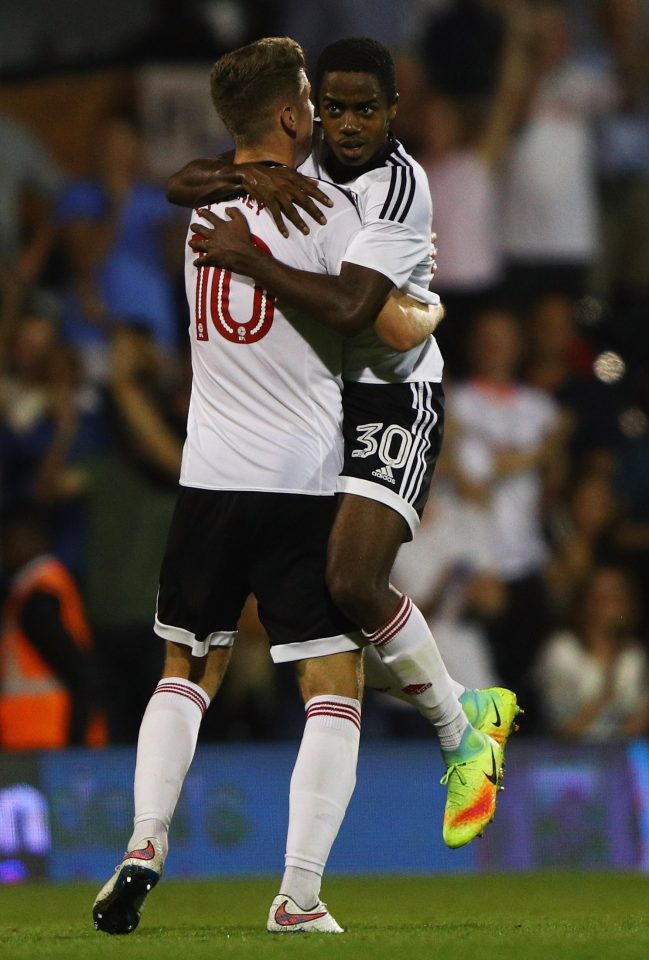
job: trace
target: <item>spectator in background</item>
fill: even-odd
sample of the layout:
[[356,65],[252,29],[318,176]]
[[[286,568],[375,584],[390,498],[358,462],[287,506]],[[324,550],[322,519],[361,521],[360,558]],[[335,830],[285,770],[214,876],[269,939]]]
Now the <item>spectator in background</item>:
[[598,220],[592,122],[614,104],[615,88],[608,74],[577,60],[572,56],[567,15],[561,3],[544,0],[533,9],[534,23],[531,57],[532,86],[524,123],[511,147],[503,178],[504,228],[504,245],[509,264],[508,285],[513,302],[525,305],[547,290],[579,297],[584,291],[587,275],[597,254]]
[[456,0],[446,8],[432,13],[428,24],[424,24],[420,53],[427,72],[429,82],[432,87],[451,96],[485,97],[492,93],[497,83],[499,60],[503,42],[504,26],[500,15],[487,0]]
[[[617,557],[620,562],[633,569],[640,583],[643,595],[649,594],[649,384],[645,378],[638,392],[638,405],[626,411],[624,417],[626,434],[613,478],[614,490],[620,502],[620,516],[612,537]],[[645,609],[644,630],[649,629],[649,615]]]
[[480,314],[474,325],[470,342],[471,379],[458,383],[449,393],[448,407],[454,437],[450,452],[457,481],[472,499],[482,502],[489,515],[489,532],[494,561],[494,570],[507,586],[503,612],[490,623],[489,632],[496,668],[505,685],[521,690],[520,698],[528,713],[527,730],[534,729],[533,693],[528,672],[541,642],[546,638],[552,623],[551,605],[543,575],[549,552],[543,532],[544,507],[555,497],[563,482],[565,428],[558,406],[550,396],[516,380],[521,351],[521,334],[514,316],[503,311]]
[[[52,441],[56,421],[62,407],[69,415],[70,446],[73,457],[87,456],[101,448],[105,440],[100,399],[93,391],[81,385],[78,359],[71,348],[61,343],[53,316],[39,312],[27,311],[19,316],[7,343],[3,366],[0,370],[0,418],[1,502],[5,512],[40,499],[39,477],[42,461]],[[82,577],[83,555],[83,521],[76,504],[70,502],[59,504],[50,516],[51,549],[76,577]]]
[[0,116],[0,272],[10,274],[23,285],[38,283],[52,246],[53,238],[52,204],[63,183],[62,175],[39,142],[27,129],[5,116]]
[[54,319],[50,315],[27,312],[19,316],[14,328],[4,345],[0,375],[0,449],[2,453],[2,500],[5,508],[32,498],[35,468],[42,453],[41,435],[48,408],[48,394],[52,377],[53,354],[57,347],[58,338]]
[[175,501],[187,409],[188,383],[180,374],[172,384],[166,384],[159,352],[149,336],[141,330],[122,328],[112,335],[110,381],[107,397],[112,427],[112,447],[98,456],[74,459],[71,451],[70,412],[61,407],[51,444],[42,462],[38,487],[48,504],[83,499],[87,509],[87,547],[85,561],[85,581],[88,612],[95,635],[108,707],[109,730],[111,742],[134,742],[143,711],[159,677],[163,651],[153,634],[151,618],[158,584],[159,562]]
[[561,294],[547,293],[534,302],[526,313],[524,326],[526,350],[524,373],[526,381],[537,388],[553,396],[570,420],[569,452],[573,472],[596,470],[611,475],[623,440],[619,424],[623,398],[618,385],[601,381],[593,373],[595,351],[579,334],[575,319],[574,305],[571,299]]
[[497,300],[504,274],[499,198],[498,171],[508,145],[511,131],[520,115],[527,85],[526,41],[529,28],[527,6],[520,0],[508,5],[504,23],[506,29],[497,85],[486,106],[482,102],[478,111],[473,103],[432,90],[422,110],[420,105],[416,116],[421,130],[421,162],[428,176],[433,202],[435,229],[441,239],[439,264],[435,279],[435,287],[445,305],[449,321],[440,327],[438,338],[445,362],[445,369],[455,375],[464,373],[466,331],[473,316]]
[[546,570],[546,574],[557,612],[562,619],[573,606],[577,595],[584,587],[594,568],[614,554],[612,539],[619,510],[619,505],[614,494],[610,478],[606,473],[592,471],[577,479],[565,500],[561,502],[553,512],[549,524],[552,549],[552,554]]
[[646,650],[637,640],[638,599],[633,581],[621,568],[603,566],[595,569],[575,603],[574,625],[553,635],[542,652],[536,670],[539,697],[551,731],[562,737],[597,741],[644,735],[649,729],[649,660]]
[[81,596],[68,570],[48,552],[48,538],[44,522],[34,510],[19,510],[4,518],[2,525],[2,554],[4,575],[11,576],[0,632],[0,747],[9,750],[53,749],[85,743],[96,746],[105,742],[105,732],[97,711],[91,636]]
[[[147,179],[142,166],[142,145],[135,120],[129,114],[114,114],[100,118],[94,132],[93,149],[96,159],[95,176],[71,182],[60,197],[56,213],[63,247],[70,266],[70,280],[62,311],[62,335],[80,350],[86,370],[92,379],[103,379],[106,373],[110,331],[121,325],[137,323],[149,332],[160,349],[170,353],[178,344],[178,324],[171,263],[166,253],[176,245],[166,242],[165,231],[175,232],[179,216],[167,202],[162,188]],[[179,273],[182,268],[180,261],[175,264]]]
[[649,12],[642,0],[600,0],[598,8],[608,67],[614,75],[619,89],[619,98],[614,109],[600,117],[597,133],[597,162],[602,210],[603,245],[596,276],[598,292],[610,300],[613,310],[611,333],[617,343],[632,355],[641,352],[645,364],[649,359],[649,348],[645,334],[646,317],[649,305],[649,128]]

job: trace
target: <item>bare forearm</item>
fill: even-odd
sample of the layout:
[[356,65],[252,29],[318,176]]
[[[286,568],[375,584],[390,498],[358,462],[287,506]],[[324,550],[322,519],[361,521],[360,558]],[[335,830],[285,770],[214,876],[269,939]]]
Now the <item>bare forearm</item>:
[[191,208],[228,198],[241,189],[242,183],[241,174],[223,157],[205,159],[198,159],[191,162],[168,179],[166,191],[168,201],[179,206]]
[[135,443],[145,458],[173,480],[177,480],[180,472],[182,445],[168,428],[144,391],[136,385],[128,383],[113,386],[113,395],[117,408]]
[[236,262],[235,272],[250,276],[261,286],[280,301],[345,336],[352,336],[374,321],[383,306],[392,286],[388,279],[373,271],[343,263],[343,270],[339,276],[321,275],[295,269],[270,258],[253,247],[251,252],[246,251]]
[[444,316],[444,308],[440,305],[425,304],[397,291],[393,291],[375,321],[375,331],[380,339],[394,350],[407,351],[419,345],[432,335]]

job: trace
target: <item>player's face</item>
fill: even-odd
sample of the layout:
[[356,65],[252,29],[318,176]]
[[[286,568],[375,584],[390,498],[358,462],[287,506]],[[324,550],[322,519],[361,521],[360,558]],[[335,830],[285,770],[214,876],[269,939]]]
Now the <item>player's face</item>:
[[295,106],[296,122],[296,164],[298,165],[304,161],[311,151],[312,143],[314,108],[310,98],[311,86],[303,70],[303,83],[301,93]]
[[397,102],[390,104],[377,79],[372,73],[336,71],[327,73],[323,77],[319,97],[319,114],[327,144],[339,162],[348,166],[363,166],[386,144],[390,124],[396,114]]

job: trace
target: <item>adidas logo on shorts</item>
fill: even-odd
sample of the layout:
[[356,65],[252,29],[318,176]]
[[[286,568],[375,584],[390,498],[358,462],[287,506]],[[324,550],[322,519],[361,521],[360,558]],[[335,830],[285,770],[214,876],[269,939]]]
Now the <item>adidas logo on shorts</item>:
[[392,470],[390,466],[385,466],[372,471],[372,476],[374,476],[389,483],[394,484],[396,483]]

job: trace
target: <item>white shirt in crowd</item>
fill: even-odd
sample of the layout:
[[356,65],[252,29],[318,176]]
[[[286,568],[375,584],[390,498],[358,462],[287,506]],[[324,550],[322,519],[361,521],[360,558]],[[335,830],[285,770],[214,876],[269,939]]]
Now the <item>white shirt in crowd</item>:
[[[606,672],[603,664],[592,655],[575,634],[565,629],[551,637],[538,662],[536,670],[537,685],[543,697],[544,707],[553,730],[559,730],[588,704],[602,695],[606,682]],[[591,740],[604,740],[621,735],[624,723],[647,703],[646,679],[649,662],[646,653],[640,644],[632,643],[619,653],[612,670],[613,695],[581,737]]]
[[501,229],[497,176],[493,169],[476,151],[456,149],[446,156],[425,166],[435,205],[435,228],[443,243],[434,282],[440,291],[456,293],[473,293],[498,284],[502,279],[502,268]]
[[599,71],[585,64],[570,61],[542,80],[529,120],[513,141],[503,178],[504,232],[504,250],[512,259],[531,260],[588,261],[596,254],[598,229],[594,155],[591,122],[596,116],[613,105],[615,93],[609,79]]
[[496,572],[506,580],[517,579],[538,571],[546,559],[547,549],[541,526],[540,505],[542,490],[542,477],[536,468],[499,478],[495,474],[495,454],[500,450],[524,451],[539,447],[555,427],[559,414],[559,408],[553,399],[540,390],[520,384],[498,391],[476,382],[468,382],[454,387],[450,392],[449,406],[458,429],[456,441],[456,455],[459,468],[471,481],[490,484],[490,535]]

